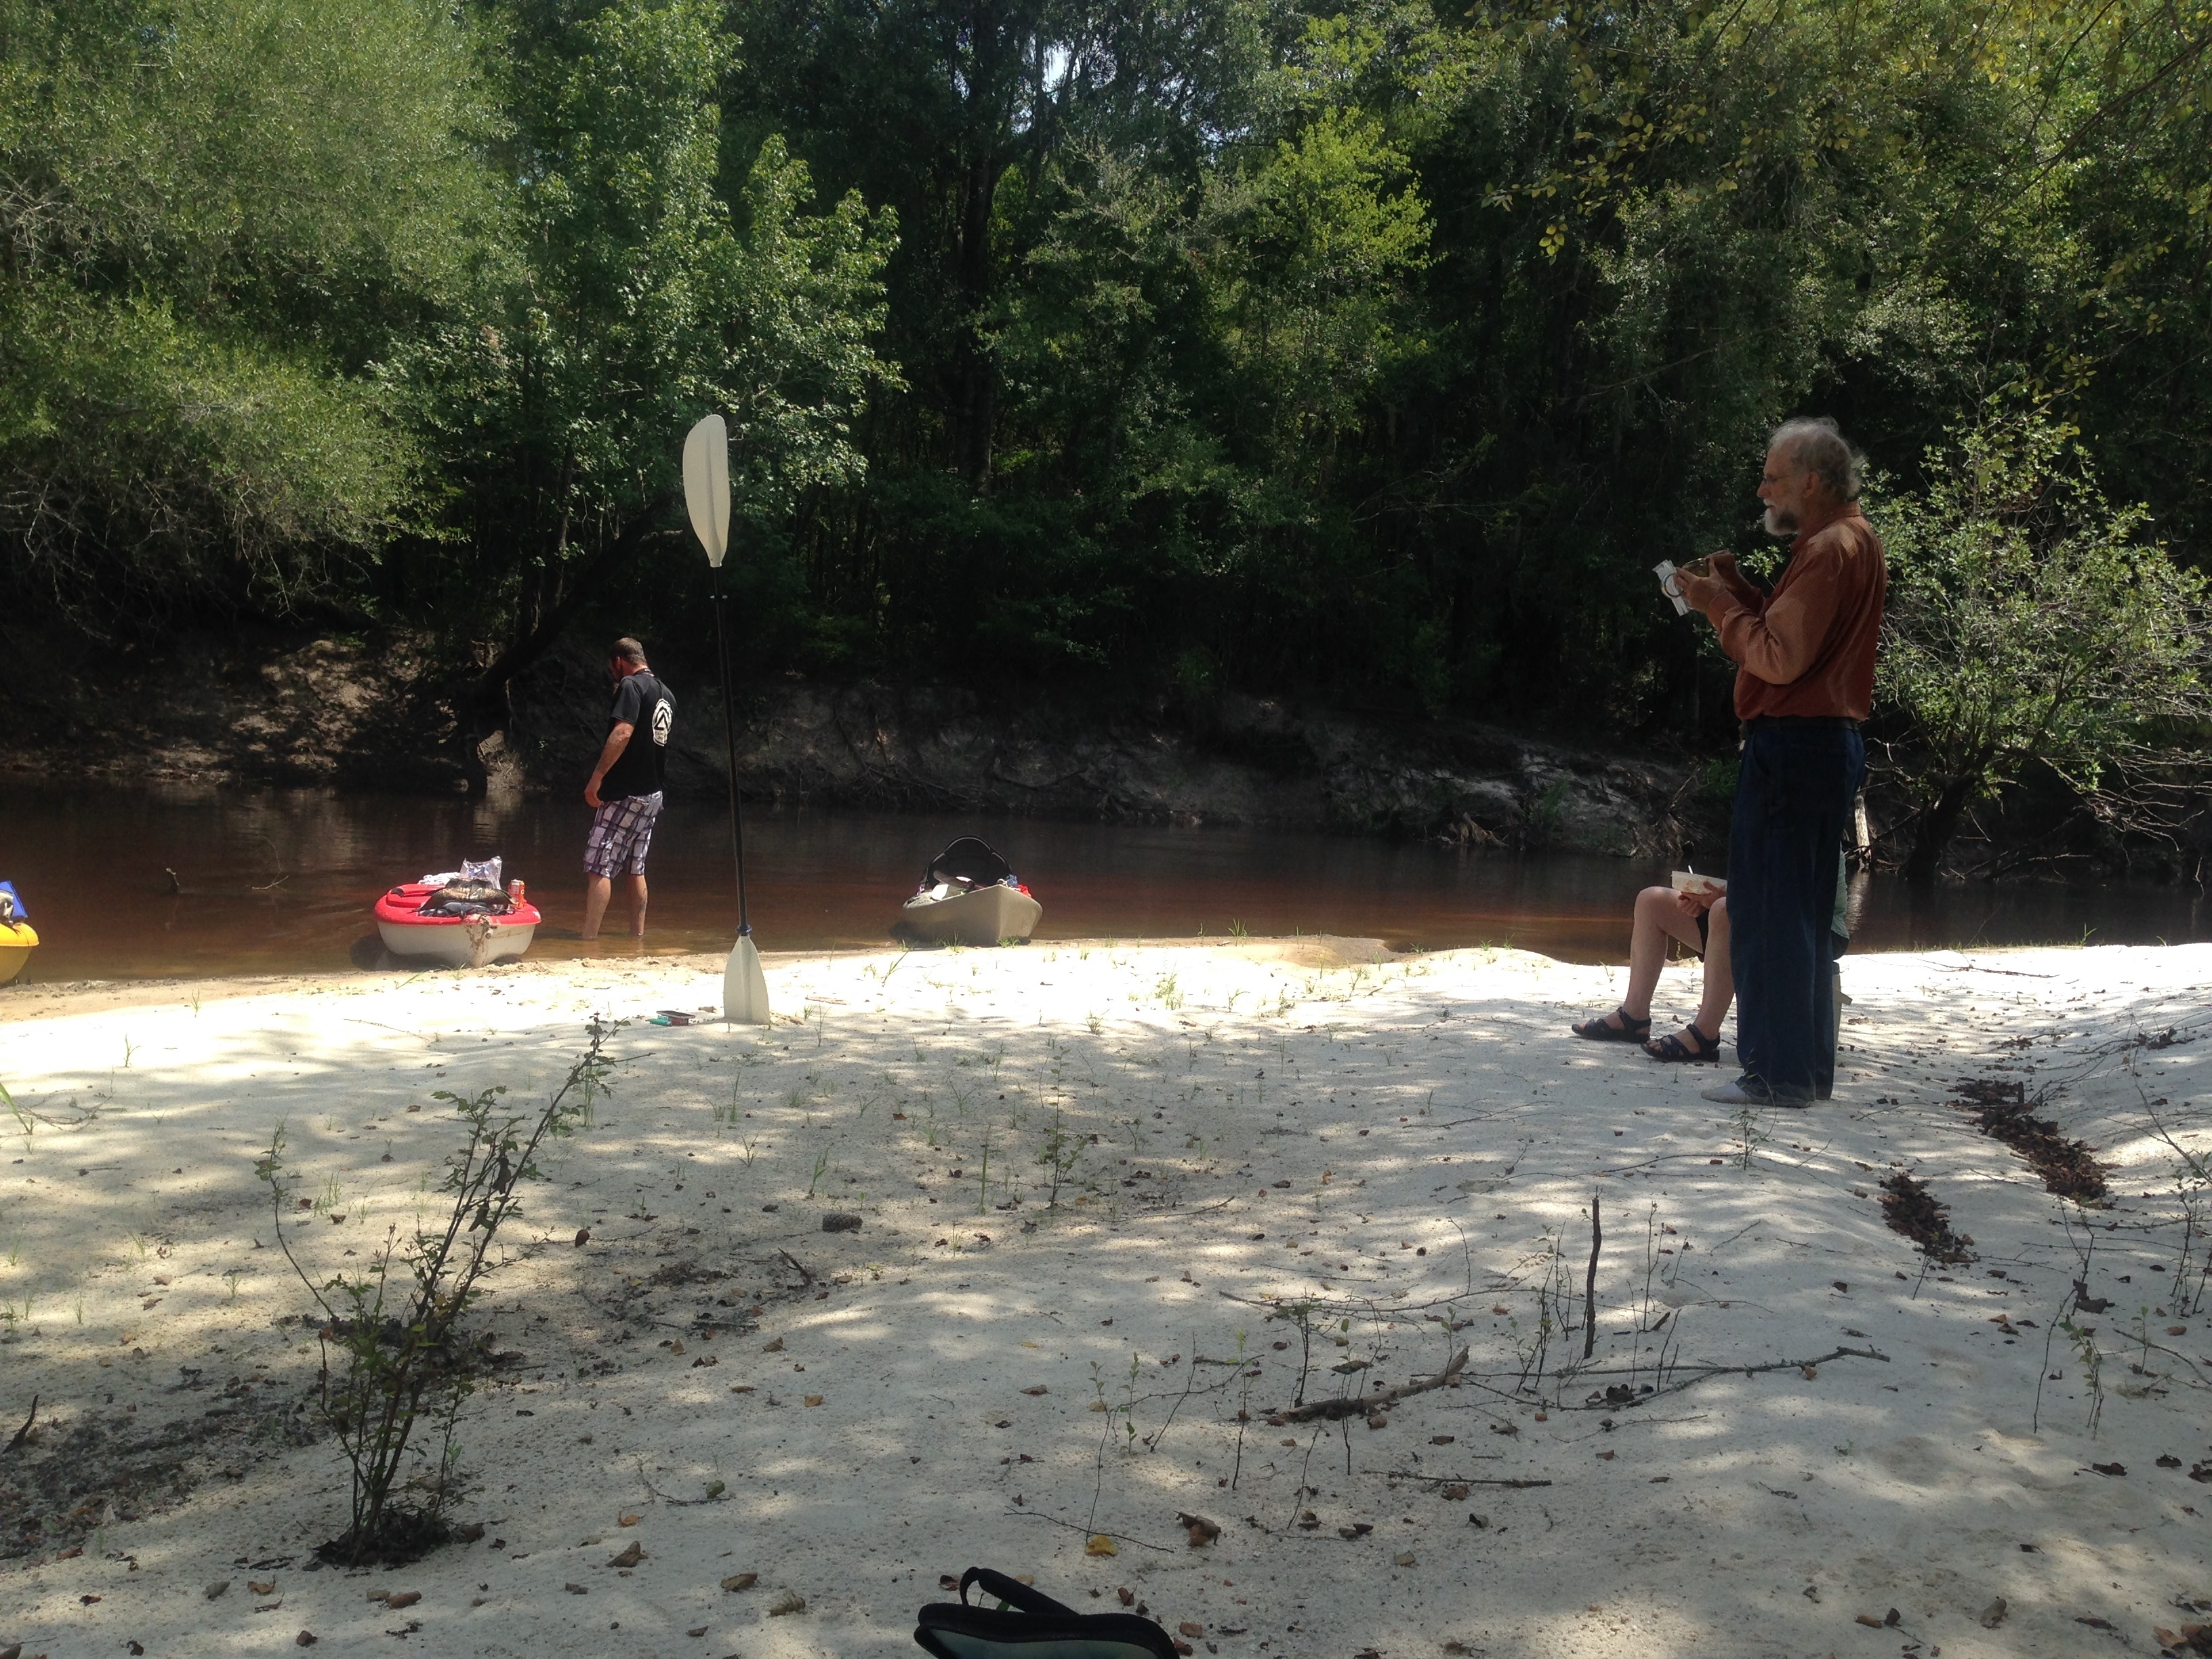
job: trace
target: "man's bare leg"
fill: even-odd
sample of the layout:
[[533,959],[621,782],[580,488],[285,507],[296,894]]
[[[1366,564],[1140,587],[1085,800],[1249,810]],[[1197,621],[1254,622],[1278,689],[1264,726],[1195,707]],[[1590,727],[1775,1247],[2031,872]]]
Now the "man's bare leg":
[[586,941],[595,940],[599,935],[601,922],[611,897],[611,885],[609,878],[586,874],[585,905],[581,937]]
[[647,879],[641,872],[625,878],[631,921],[632,937],[642,938],[645,929],[645,919],[648,898]]

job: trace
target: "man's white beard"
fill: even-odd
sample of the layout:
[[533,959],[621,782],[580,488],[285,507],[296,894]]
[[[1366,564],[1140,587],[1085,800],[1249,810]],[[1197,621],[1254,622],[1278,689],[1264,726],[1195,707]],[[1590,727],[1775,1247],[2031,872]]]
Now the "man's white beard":
[[1769,535],[1778,537],[1795,536],[1800,523],[1796,515],[1779,507],[1769,507],[1764,514],[1763,527]]

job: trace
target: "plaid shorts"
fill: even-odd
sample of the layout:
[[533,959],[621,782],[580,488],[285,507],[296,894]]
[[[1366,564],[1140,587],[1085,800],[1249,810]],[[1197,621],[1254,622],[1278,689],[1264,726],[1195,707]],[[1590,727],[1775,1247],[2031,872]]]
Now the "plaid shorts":
[[584,866],[586,874],[610,878],[620,873],[643,876],[653,825],[664,803],[661,792],[604,802],[596,810],[586,846]]

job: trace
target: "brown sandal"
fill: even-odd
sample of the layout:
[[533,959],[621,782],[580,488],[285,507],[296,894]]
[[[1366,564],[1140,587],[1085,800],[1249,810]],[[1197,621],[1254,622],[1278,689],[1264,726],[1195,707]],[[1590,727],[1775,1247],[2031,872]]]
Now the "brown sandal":
[[[1573,1025],[1571,1029],[1575,1036],[1587,1040],[1603,1042],[1643,1043],[1649,1036],[1652,1022],[1648,1017],[1638,1021],[1627,1015],[1624,1007],[1618,1008],[1611,1014],[1597,1017]],[[1617,1026],[1609,1023],[1616,1015],[1624,1024]]]
[[1648,1055],[1656,1060],[1668,1062],[1717,1062],[1722,1046],[1717,1036],[1709,1037],[1692,1023],[1684,1028],[1696,1040],[1699,1047],[1695,1050],[1684,1042],[1680,1035],[1670,1033],[1655,1041],[1644,1042],[1642,1046]]

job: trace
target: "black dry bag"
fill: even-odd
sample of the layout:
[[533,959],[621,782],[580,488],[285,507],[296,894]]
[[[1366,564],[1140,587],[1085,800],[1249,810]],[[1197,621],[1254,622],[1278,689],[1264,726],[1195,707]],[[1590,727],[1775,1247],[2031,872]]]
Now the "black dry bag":
[[[1082,1614],[1010,1577],[988,1569],[971,1566],[959,1582],[960,1601],[933,1603],[921,1607],[914,1637],[917,1644],[937,1659],[1179,1659],[1172,1638],[1152,1620],[1128,1613]],[[996,1608],[969,1604],[966,1598],[972,1583],[1002,1604]]]

